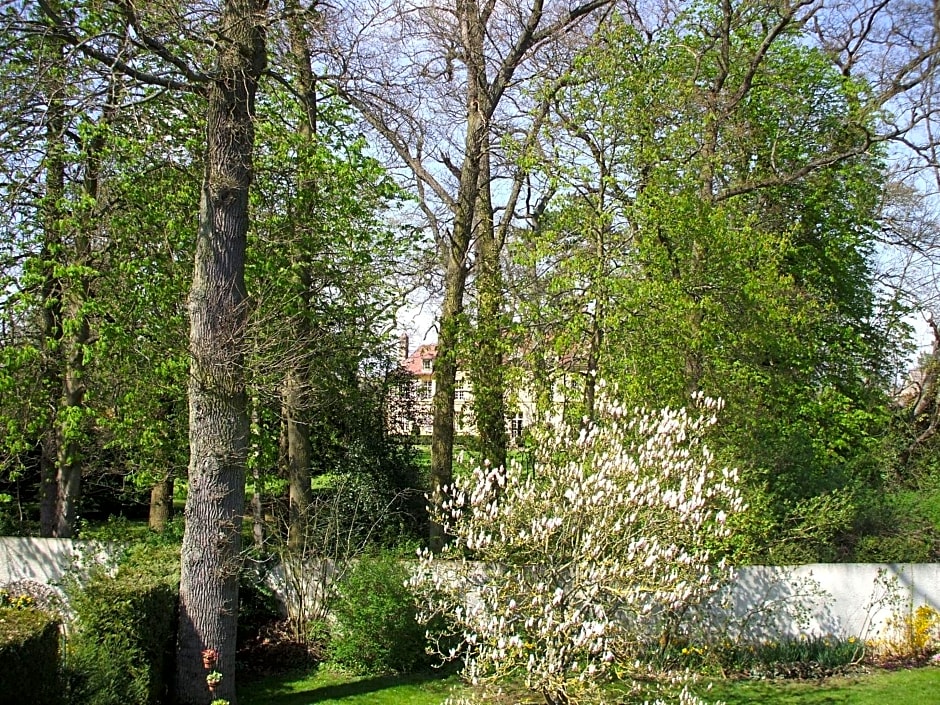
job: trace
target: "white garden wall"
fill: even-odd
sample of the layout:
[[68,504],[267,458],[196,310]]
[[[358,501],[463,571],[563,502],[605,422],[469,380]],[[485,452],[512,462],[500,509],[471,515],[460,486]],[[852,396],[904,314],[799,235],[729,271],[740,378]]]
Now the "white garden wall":
[[888,619],[894,614],[909,614],[921,604],[940,610],[940,564],[812,564],[803,566],[771,567],[756,566],[739,569],[730,590],[721,592],[709,607],[718,625],[726,624],[731,632],[742,631],[754,638],[798,637],[802,634],[869,638],[883,633]]
[[[728,630],[730,636],[739,635],[754,638],[798,637],[802,634],[871,637],[880,633],[892,613],[909,613],[924,603],[940,611],[940,564],[813,564],[793,567],[749,567],[740,569],[733,584],[714,599],[708,608],[714,628]],[[105,565],[116,550],[97,543],[59,539],[0,537],[0,586],[25,580],[55,585],[77,564],[86,564],[90,558]]]
[[0,587],[13,583],[26,581],[40,583],[57,587],[68,574],[78,575],[94,563],[105,566],[109,566],[111,558],[117,550],[102,543],[67,539],[0,537]]

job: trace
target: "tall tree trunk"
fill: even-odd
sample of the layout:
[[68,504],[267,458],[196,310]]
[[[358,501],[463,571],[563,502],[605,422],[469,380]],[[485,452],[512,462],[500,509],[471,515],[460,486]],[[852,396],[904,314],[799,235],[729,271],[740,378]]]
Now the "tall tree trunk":
[[435,389],[432,405],[431,463],[430,472],[432,520],[430,524],[429,547],[436,553],[443,548],[445,538],[442,524],[437,519],[442,507],[443,500],[442,489],[452,482],[453,455],[455,428],[455,393],[457,364],[456,351],[460,333],[463,299],[467,273],[465,265],[466,250],[462,258],[456,251],[449,254],[445,278],[445,294],[440,321],[440,329],[433,371]]
[[[156,464],[164,468],[163,476],[158,479],[151,488],[148,523],[150,530],[157,532],[163,532],[172,518],[174,510],[173,503],[174,498],[175,470],[170,458],[171,453],[167,452],[166,442],[161,440],[156,457]],[[174,411],[172,402],[163,399],[160,404],[162,419],[166,424]]]
[[600,356],[604,335],[602,320],[604,313],[604,301],[599,297],[594,300],[595,307],[590,316],[590,336],[587,349],[586,368],[584,379],[584,405],[581,428],[586,428],[588,421],[595,420],[598,373]]
[[[312,447],[311,440],[310,368],[305,354],[298,354],[296,359],[292,360],[283,385],[283,409],[286,420],[289,502],[288,549],[294,551],[302,551],[305,541],[307,511],[312,501],[311,480]],[[300,134],[311,148],[315,145],[317,119],[316,85],[308,44],[308,30],[298,0],[285,0],[290,50],[295,76],[294,84],[304,112],[304,118],[300,126]],[[291,243],[295,268],[295,293],[298,299],[299,311],[294,329],[298,349],[306,350],[310,343],[310,292],[311,278],[308,265],[309,253],[303,252],[300,243],[296,241]],[[315,187],[302,165],[297,177],[300,192]]]
[[106,134],[116,115],[120,83],[117,75],[113,75],[105,104],[97,124],[92,124],[82,144],[82,164],[83,168],[82,199],[74,208],[71,247],[62,249],[73,272],[62,281],[63,318],[61,347],[63,355],[62,393],[56,416],[56,477],[57,485],[55,523],[55,536],[70,537],[75,535],[80,502],[83,459],[82,448],[86,440],[88,424],[85,411],[86,376],[86,352],[92,336],[87,311],[90,297],[92,253],[92,240],[99,223],[100,213],[99,203],[101,158],[106,142]]
[[250,502],[252,521],[252,534],[254,545],[259,551],[263,549],[265,538],[265,531],[263,511],[263,495],[261,466],[262,460],[261,435],[262,431],[260,407],[260,400],[257,395],[253,393],[250,399],[250,445],[248,465],[253,481],[254,488]]
[[[589,339],[587,345],[582,428],[587,422],[595,420],[598,377],[602,349],[604,344],[606,309],[609,294],[607,285],[609,265],[608,238],[610,227],[606,219],[607,206],[606,195],[609,172],[603,158],[597,158],[597,163],[600,173],[597,189],[593,228],[595,237],[594,246],[594,268],[592,288],[594,298],[589,320]],[[600,157],[600,150],[595,153]]]
[[69,261],[76,273],[66,279],[67,285],[63,289],[63,323],[62,350],[64,354],[64,373],[62,379],[62,395],[56,419],[56,483],[58,487],[56,499],[56,537],[67,538],[75,535],[82,484],[82,450],[87,430],[85,415],[85,367],[86,349],[92,338],[87,309],[90,293],[89,268],[91,264],[91,250],[92,234],[97,226],[99,211],[98,205],[101,153],[105,145],[104,132],[115,117],[117,97],[117,77],[113,76],[107,101],[98,124],[92,126],[92,132],[83,145],[84,181],[82,185],[83,201],[79,204]]
[[476,254],[477,315],[476,342],[472,363],[473,371],[474,413],[476,420],[481,460],[490,462],[494,467],[504,467],[506,462],[506,427],[502,312],[503,298],[500,259],[501,244],[497,240],[494,224],[491,191],[491,176],[488,135],[481,159],[479,194],[477,203]]
[[200,655],[202,649],[213,648],[219,652],[217,669],[225,675],[214,696],[235,702],[235,659],[240,541],[249,430],[244,368],[246,310],[244,276],[249,197],[254,144],[253,113],[257,83],[265,64],[265,0],[224,0],[218,26],[218,54],[215,75],[207,87],[206,168],[201,199],[193,281],[189,299],[190,329],[189,423],[190,435],[189,492],[186,507],[186,525],[182,549],[177,667],[177,699],[184,705],[203,705],[211,700]]
[[[439,337],[434,370],[435,390],[432,405],[430,543],[432,550],[441,548],[444,538],[442,528],[434,519],[440,513],[441,487],[451,482],[454,439],[454,397],[459,335],[467,273],[467,254],[473,238],[482,158],[486,149],[492,115],[507,89],[515,85],[514,74],[536,49],[606,5],[611,0],[589,0],[560,14],[547,12],[543,0],[535,0],[526,12],[503,14],[493,1],[457,0],[451,10],[457,26],[441,37],[436,19],[428,37],[440,40],[446,69],[431,81],[444,80],[449,94],[454,74],[450,65],[455,58],[466,66],[466,86],[463,109],[467,119],[458,126],[446,123],[463,133],[463,149],[457,160],[443,153],[438,161],[458,182],[457,193],[451,198],[449,186],[439,181],[425,163],[428,151],[424,136],[438,133],[444,123],[426,131],[424,111],[412,112],[410,96],[404,105],[397,103],[394,95],[385,96],[381,82],[360,92],[341,87],[344,96],[360,111],[376,131],[385,137],[396,154],[403,159],[417,181],[419,194],[427,189],[445,202],[454,219],[447,225],[438,217],[437,208],[422,197],[421,206],[440,245],[444,272],[444,299],[439,320]],[[498,25],[497,35],[514,35],[487,65],[486,49],[490,18]],[[375,70],[382,83],[396,68],[391,65]],[[520,175],[507,204],[513,207],[523,180]],[[372,83],[367,72],[350,80],[351,85]],[[391,86],[411,96],[416,86],[396,84],[393,80]],[[513,218],[512,208],[506,208],[503,221],[507,230]],[[414,77],[419,83],[430,76],[424,71]],[[398,131],[395,124],[408,125],[404,131]]]
[[[82,464],[82,446],[86,431],[87,422],[84,417],[85,377],[85,350],[90,338],[90,329],[86,312],[89,285],[86,274],[76,274],[63,293],[66,300],[63,327],[68,333],[63,335],[62,346],[65,356],[61,398],[56,417],[56,440],[57,458],[56,467],[57,497],[55,519],[55,536],[74,537],[81,494]],[[83,222],[75,234],[72,264],[78,264],[77,270],[87,265],[90,257],[90,237]],[[97,195],[86,191],[86,196],[92,199]]]
[[160,532],[165,530],[173,514],[174,477],[171,470],[167,470],[167,474],[151,488],[148,526],[153,531]]
[[484,25],[475,0],[459,0],[457,7],[468,73],[466,102],[467,118],[463,165],[461,170],[451,238],[446,247],[445,294],[440,320],[440,329],[434,368],[435,391],[432,406],[431,466],[430,471],[432,520],[430,526],[429,544],[432,551],[440,551],[444,542],[443,526],[434,518],[440,513],[443,498],[441,489],[452,482],[453,451],[455,430],[454,405],[457,365],[457,351],[467,273],[467,257],[473,234],[481,168],[481,157],[488,136],[490,111],[485,62],[483,53]]
[[[61,72],[63,46],[50,38],[48,51],[56,51],[52,66],[46,73],[48,106],[46,128],[45,192],[43,202],[43,247],[40,255],[43,269],[43,281],[41,287],[41,323],[43,391],[47,398],[47,410],[55,408],[61,387],[62,283],[56,272],[56,261],[62,246],[62,204],[64,197],[65,175],[64,148],[64,89]],[[58,499],[56,434],[55,419],[51,412],[41,442],[40,473],[40,532],[43,537],[54,537],[57,528],[56,515]]]
[[310,437],[310,426],[305,417],[310,412],[308,398],[307,380],[301,376],[302,370],[292,369],[285,380],[283,396],[283,411],[286,421],[287,459],[288,467],[289,502],[288,549],[294,551],[300,551],[304,545],[306,530],[306,519],[307,511],[312,501],[311,482],[311,469],[312,451]]

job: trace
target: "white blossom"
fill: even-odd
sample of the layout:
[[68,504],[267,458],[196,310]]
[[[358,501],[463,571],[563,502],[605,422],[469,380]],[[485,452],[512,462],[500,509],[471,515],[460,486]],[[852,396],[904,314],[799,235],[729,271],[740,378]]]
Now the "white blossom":
[[[496,682],[518,673],[530,689],[569,700],[588,700],[616,665],[619,676],[645,678],[655,675],[644,655],[666,629],[677,629],[676,616],[704,600],[730,576],[730,567],[715,559],[710,549],[728,535],[728,518],[744,509],[735,469],[712,469],[713,457],[701,439],[723,404],[698,393],[694,399],[698,412],[676,409],[628,412],[610,396],[616,391],[604,386],[597,401],[598,419],[583,421],[578,431],[557,425],[535,436],[536,459],[528,469],[513,463],[505,468],[485,465],[446,489],[440,520],[455,538],[440,556],[419,552],[420,566],[410,581],[422,600],[422,613],[428,619],[443,614],[463,646],[442,648],[444,656],[464,656],[468,681],[476,683]],[[682,705],[696,705],[699,701],[685,689],[679,697]],[[479,563],[467,561],[466,550],[472,551]]]

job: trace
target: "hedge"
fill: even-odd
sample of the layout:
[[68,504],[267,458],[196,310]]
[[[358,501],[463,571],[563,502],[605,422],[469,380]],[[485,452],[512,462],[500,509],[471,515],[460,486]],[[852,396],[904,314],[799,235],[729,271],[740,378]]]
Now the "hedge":
[[0,607],[0,691],[0,705],[20,705],[27,702],[33,705],[58,705],[62,702],[63,692],[60,676],[60,622],[56,616],[37,609],[29,608]]
[[173,667],[173,653],[177,619],[178,585],[169,576],[173,575],[172,567],[165,564],[179,560],[177,553],[160,556],[144,565],[133,563],[123,566],[114,577],[101,573],[92,576],[86,585],[72,597],[72,603],[77,615],[77,632],[70,646],[70,690],[73,701],[88,705],[154,705],[166,701]]

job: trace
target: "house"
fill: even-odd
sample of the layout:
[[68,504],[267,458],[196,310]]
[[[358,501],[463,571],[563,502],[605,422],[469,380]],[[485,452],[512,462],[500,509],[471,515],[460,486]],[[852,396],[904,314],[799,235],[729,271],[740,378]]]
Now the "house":
[[[416,426],[419,435],[428,436],[432,434],[432,403],[436,387],[434,375],[434,364],[437,354],[437,344],[422,344],[411,352],[407,335],[401,335],[399,353],[401,367],[413,380],[414,413],[410,423],[403,419],[394,419],[393,424],[400,432],[405,432],[405,427],[410,426],[410,432],[414,432]],[[464,370],[458,369],[456,377],[455,396],[455,430],[458,435],[476,435],[475,419],[473,415],[473,390],[469,377]],[[524,398],[519,398],[511,415],[507,419],[507,432],[511,439],[520,438],[528,420],[532,418],[531,402]]]

